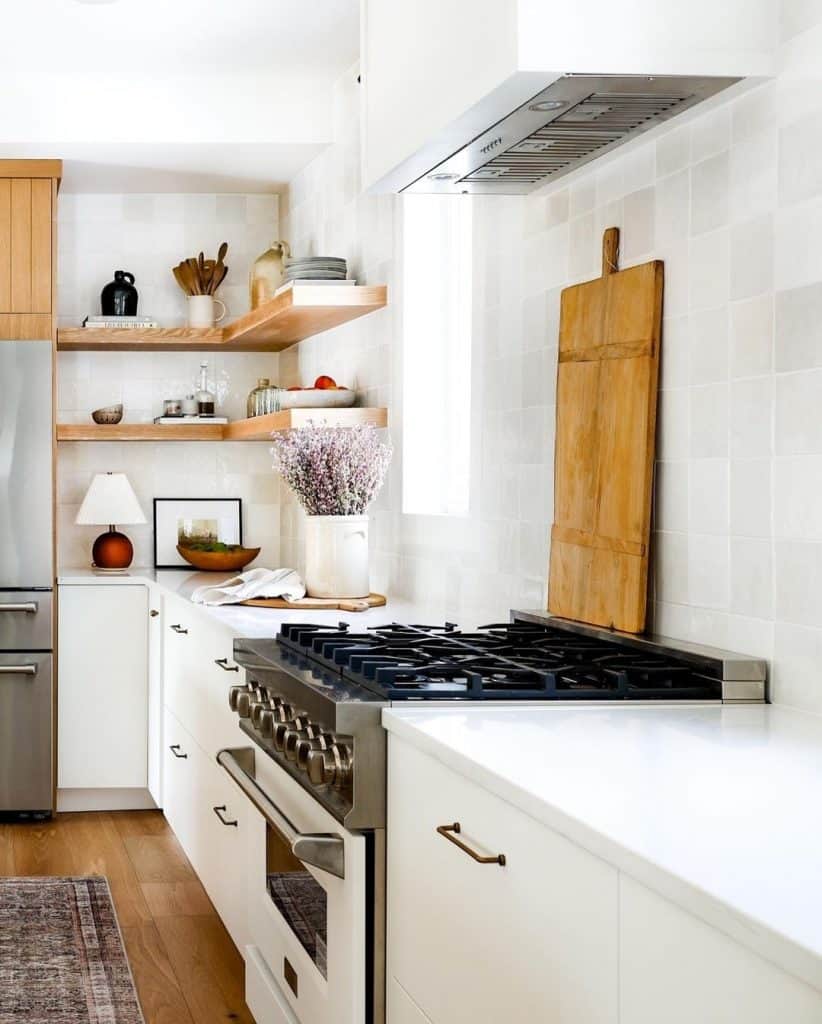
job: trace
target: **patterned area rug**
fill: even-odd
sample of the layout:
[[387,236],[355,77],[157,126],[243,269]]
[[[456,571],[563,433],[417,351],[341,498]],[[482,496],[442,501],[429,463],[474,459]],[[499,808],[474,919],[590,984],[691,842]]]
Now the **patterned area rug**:
[[0,877],[0,1024],[144,1024],[106,878],[98,877]]

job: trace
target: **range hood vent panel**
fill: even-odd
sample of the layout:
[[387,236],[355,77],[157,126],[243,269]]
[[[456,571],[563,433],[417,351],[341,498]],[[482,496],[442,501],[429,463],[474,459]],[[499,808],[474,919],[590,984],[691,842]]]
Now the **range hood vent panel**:
[[405,192],[436,193],[524,194],[545,185],[691,107],[740,79],[718,78],[565,75],[406,188]]

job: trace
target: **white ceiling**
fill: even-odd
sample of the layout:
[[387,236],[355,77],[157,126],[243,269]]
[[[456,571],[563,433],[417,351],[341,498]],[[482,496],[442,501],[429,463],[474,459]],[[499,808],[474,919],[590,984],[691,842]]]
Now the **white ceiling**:
[[4,48],[0,76],[0,136],[0,156],[62,158],[65,163],[64,189],[75,192],[276,191],[332,140],[332,86],[358,58],[359,0],[311,0],[298,5],[278,0],[121,0],[110,3],[80,3],[76,0],[29,0],[8,4],[3,13],[4,37],[14,43]]
[[116,0],[110,3],[82,3],[77,0],[19,0],[3,4],[3,37],[14,45],[3,45],[4,70],[46,68],[53,71],[150,69],[182,73],[202,70],[214,75],[241,70],[298,67],[305,71],[312,70],[332,80],[356,59],[358,48],[358,0],[252,0]]

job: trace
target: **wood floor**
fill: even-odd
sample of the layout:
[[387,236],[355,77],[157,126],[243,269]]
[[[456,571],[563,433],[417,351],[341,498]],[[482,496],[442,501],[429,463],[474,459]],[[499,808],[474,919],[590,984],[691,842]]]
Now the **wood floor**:
[[61,813],[53,821],[27,824],[0,824],[0,875],[105,875],[109,881],[146,1024],[216,1024],[227,1021],[255,1024],[244,1002],[244,964],[165,819],[160,811]]

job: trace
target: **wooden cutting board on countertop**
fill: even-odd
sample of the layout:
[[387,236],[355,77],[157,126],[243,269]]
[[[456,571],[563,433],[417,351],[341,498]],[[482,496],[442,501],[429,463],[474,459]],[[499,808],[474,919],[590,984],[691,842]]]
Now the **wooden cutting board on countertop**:
[[374,607],[381,607],[387,605],[387,600],[385,596],[371,592],[366,598],[334,599],[311,598],[307,597],[292,602],[281,598],[266,598],[250,599],[239,603],[248,606],[281,609],[304,610],[339,610],[353,612],[362,612]]
[[563,290],[561,298],[556,426],[554,511],[549,576],[548,610],[558,616],[633,633],[643,632],[646,622],[649,553],[663,290],[663,262],[655,261],[618,271],[619,229],[609,227],[603,238],[602,277]]

